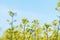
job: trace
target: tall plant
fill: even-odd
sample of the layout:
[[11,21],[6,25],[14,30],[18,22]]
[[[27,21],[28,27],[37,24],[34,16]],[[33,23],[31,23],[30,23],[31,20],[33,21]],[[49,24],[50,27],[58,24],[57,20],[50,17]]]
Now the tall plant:
[[14,16],[17,14],[11,11],[9,11],[9,14],[11,18],[11,23],[10,20],[7,20],[9,23],[10,21],[11,29],[8,29],[9,34],[10,32],[10,36],[9,40],[13,40],[14,30],[13,23],[17,21],[15,19],[14,21]]

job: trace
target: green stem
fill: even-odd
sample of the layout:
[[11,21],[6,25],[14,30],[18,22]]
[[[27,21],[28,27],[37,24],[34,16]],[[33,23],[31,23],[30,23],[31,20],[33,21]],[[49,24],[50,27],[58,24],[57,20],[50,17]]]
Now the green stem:
[[48,30],[47,29],[49,28],[46,28],[47,36],[47,40],[48,40]]
[[11,29],[12,27],[11,32],[11,40],[12,40],[12,36],[13,30],[13,17],[12,15],[12,20]]
[[24,26],[24,40],[25,40],[25,24]]

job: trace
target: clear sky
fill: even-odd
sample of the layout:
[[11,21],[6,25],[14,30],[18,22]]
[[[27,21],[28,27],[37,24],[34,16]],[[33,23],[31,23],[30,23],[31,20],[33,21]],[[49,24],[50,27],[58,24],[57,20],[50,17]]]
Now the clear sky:
[[48,22],[49,23],[56,19],[58,19],[57,16],[58,15],[60,15],[55,9],[57,5],[58,0],[0,0],[0,26],[1,30],[0,31],[0,35],[2,35],[4,31],[5,30],[10,27],[7,21],[6,22],[7,19],[11,20],[11,18],[8,14],[8,11],[11,10],[15,12],[17,12],[17,16],[14,18],[18,21],[14,24],[16,25],[19,25],[21,23],[21,19],[24,17],[25,17],[32,21],[32,20],[37,19],[39,20],[42,25],[43,23]]

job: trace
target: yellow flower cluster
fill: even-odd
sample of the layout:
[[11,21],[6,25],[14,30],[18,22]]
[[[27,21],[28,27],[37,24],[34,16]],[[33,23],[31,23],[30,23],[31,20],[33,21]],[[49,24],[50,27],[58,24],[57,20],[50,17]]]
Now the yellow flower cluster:
[[[17,30],[14,26],[14,28],[9,28],[9,29],[5,31],[4,35],[1,39],[0,37],[0,40],[53,40],[57,39],[57,29],[52,30],[52,25],[54,28],[55,25],[56,27],[58,22],[57,21],[53,21],[51,26],[51,24],[45,24],[41,26],[43,27],[40,27],[38,23],[39,23],[38,20],[34,20],[34,23],[33,24],[29,24],[29,27],[28,25],[29,19],[28,21],[25,17],[24,19],[23,17],[22,22],[17,28]],[[60,35],[58,35],[58,40],[60,40]],[[49,35],[48,36],[49,33],[53,33]],[[53,25],[54,25],[54,26],[53,26]]]

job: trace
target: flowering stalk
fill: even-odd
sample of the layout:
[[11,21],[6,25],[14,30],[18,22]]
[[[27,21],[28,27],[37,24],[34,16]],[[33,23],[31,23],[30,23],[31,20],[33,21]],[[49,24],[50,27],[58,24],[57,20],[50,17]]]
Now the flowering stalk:
[[24,40],[25,40],[25,30],[26,26],[29,21],[29,20],[26,19],[28,18],[22,18],[22,22],[24,26],[24,34],[23,32],[24,36]]
[[57,33],[57,40],[58,40],[59,32],[60,20],[60,15],[59,17],[59,23]]
[[9,39],[13,40],[12,37],[14,32],[12,31],[14,30],[13,23],[14,22],[13,18],[15,15],[16,14],[11,11],[9,11],[9,15],[10,15],[12,19],[11,20],[11,38]]
[[47,40],[48,40],[48,28],[52,25],[48,24],[45,23],[46,30],[47,34]]
[[[60,12],[60,4],[60,0],[59,1],[59,2],[58,2],[56,10]],[[58,34],[59,30],[60,20],[60,15],[59,18],[59,24],[57,30],[57,40],[58,40],[58,38],[59,32]]]

